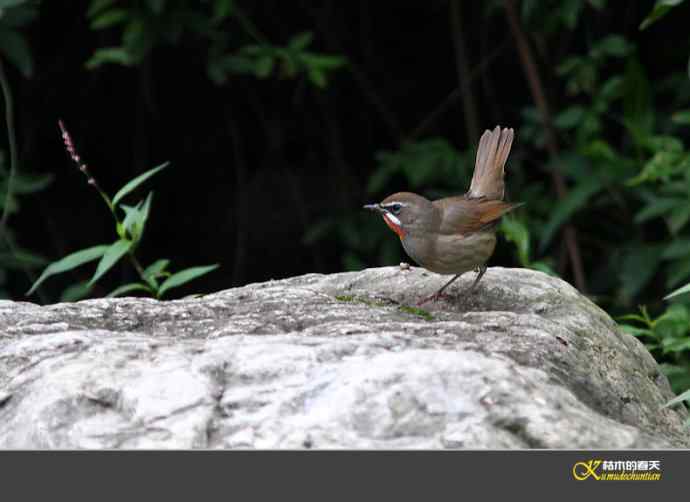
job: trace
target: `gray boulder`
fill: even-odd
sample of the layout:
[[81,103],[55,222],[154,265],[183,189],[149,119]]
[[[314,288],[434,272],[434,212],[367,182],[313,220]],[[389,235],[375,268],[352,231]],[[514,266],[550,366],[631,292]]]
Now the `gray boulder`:
[[90,300],[42,307],[30,303],[0,302],[0,448],[661,448],[690,446],[690,434],[684,423],[689,417],[684,407],[661,408],[674,395],[654,359],[638,340],[621,332],[608,315],[565,282],[531,270],[490,268],[473,295],[464,295],[475,275],[469,272],[449,289],[449,298],[418,309],[409,306],[436,290],[447,278],[416,268],[391,267],[328,275],[308,275],[232,289],[194,299],[163,302],[138,298]]

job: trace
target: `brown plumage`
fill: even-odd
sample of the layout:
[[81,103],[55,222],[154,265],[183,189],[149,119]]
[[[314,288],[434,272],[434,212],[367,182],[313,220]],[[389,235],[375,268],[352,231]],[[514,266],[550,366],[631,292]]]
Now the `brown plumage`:
[[463,273],[472,270],[477,270],[478,275],[471,289],[475,287],[486,269],[485,264],[493,253],[496,241],[495,228],[501,217],[522,204],[504,202],[504,168],[514,137],[513,129],[502,129],[498,126],[492,131],[484,131],[479,143],[474,171],[470,187],[466,194],[432,201],[414,193],[402,192],[390,195],[380,203],[364,206],[382,214],[385,222],[399,236],[406,253],[417,263],[432,272],[455,275],[436,294],[424,300],[420,304],[439,297],[446,288]]

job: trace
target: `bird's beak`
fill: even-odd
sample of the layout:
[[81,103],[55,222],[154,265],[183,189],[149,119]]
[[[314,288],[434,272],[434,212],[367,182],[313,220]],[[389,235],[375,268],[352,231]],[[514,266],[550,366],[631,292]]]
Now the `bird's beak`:
[[383,208],[378,203],[376,204],[372,204],[364,205],[363,208],[368,210],[380,212],[383,212]]

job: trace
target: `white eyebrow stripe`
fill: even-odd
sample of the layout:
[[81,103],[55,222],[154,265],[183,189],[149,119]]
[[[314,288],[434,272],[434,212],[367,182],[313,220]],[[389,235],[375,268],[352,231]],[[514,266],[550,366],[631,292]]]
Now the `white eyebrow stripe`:
[[391,207],[395,205],[398,205],[402,207],[407,207],[408,205],[407,203],[401,202],[393,201],[386,204],[381,206],[381,207],[386,208]]

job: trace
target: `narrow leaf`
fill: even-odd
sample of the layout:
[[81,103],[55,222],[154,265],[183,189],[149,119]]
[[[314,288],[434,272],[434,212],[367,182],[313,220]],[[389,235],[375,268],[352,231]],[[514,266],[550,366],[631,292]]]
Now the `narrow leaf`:
[[68,287],[61,293],[60,298],[60,302],[75,302],[84,298],[88,296],[91,290],[86,281],[81,281]]
[[644,30],[659,19],[666,15],[670,9],[684,2],[684,0],[657,0],[650,14],[644,19],[639,28],[640,30]]
[[115,0],[92,0],[92,1],[87,12],[87,17],[92,17],[97,14],[105,8],[109,6],[115,2]]
[[148,284],[152,288],[157,291],[159,286],[157,279],[160,275],[163,275],[165,270],[171,261],[167,259],[159,259],[145,269],[143,273],[143,277]]
[[[137,236],[136,229],[137,223],[141,218],[141,202],[134,206],[130,206],[123,204],[120,205],[126,216],[122,222],[123,229],[131,236],[133,240],[137,241]],[[120,233],[117,234],[124,238]]]
[[674,291],[668,295],[664,296],[664,300],[667,300],[676,296],[690,292],[690,283],[689,283],[684,286]]
[[119,287],[109,293],[106,297],[115,297],[124,295],[126,293],[133,291],[145,291],[149,293],[152,293],[151,289],[146,285],[142,283],[131,283]]
[[126,9],[121,9],[115,8],[96,15],[91,22],[90,26],[92,30],[104,29],[126,21],[130,15]]
[[144,276],[156,276],[166,269],[171,260],[165,259],[159,259],[147,267],[144,271]]
[[113,63],[128,66],[133,63],[131,54],[125,47],[104,47],[96,50],[92,56],[86,61],[85,66],[88,69],[94,69],[101,65],[108,63]]
[[169,277],[161,286],[158,292],[158,296],[162,297],[165,292],[171,289],[182,285],[192,280],[208,273],[216,269],[220,265],[216,264],[214,265],[192,267],[176,273]]
[[290,41],[288,45],[291,49],[296,51],[300,51],[306,48],[311,42],[313,38],[313,34],[310,32],[303,32],[294,36]]
[[91,286],[111,268],[132,246],[132,241],[120,239],[108,247],[107,250],[101,259],[94,275],[89,282],[89,286]]
[[170,162],[166,162],[138,176],[129,182],[118,191],[111,202],[115,205],[125,196],[131,192],[148,179],[157,173],[161,170],[169,166]]
[[51,276],[68,271],[88,262],[102,257],[109,247],[108,245],[100,245],[75,252],[49,265],[43,272],[37,281],[33,284],[31,288],[26,294],[27,296],[33,293],[38,286],[46,279]]
[[685,401],[690,401],[690,389],[689,389],[684,392],[667,402],[662,408],[664,408],[669,407],[682,402]]

